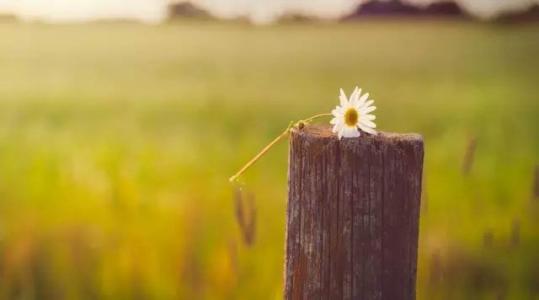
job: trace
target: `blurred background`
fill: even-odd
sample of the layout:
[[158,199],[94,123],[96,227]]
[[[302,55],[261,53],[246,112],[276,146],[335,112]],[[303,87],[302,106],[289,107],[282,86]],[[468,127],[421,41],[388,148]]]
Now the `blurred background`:
[[330,111],[336,105],[339,87],[350,92],[356,84],[369,91],[376,102],[379,129],[386,131],[422,133],[426,146],[417,285],[419,299],[539,299],[539,0],[372,1],[340,0],[203,0],[183,3],[157,0],[0,0],[0,299],[282,299],[287,173],[287,142],[280,143],[242,177],[243,191],[236,191],[227,178],[292,121]]

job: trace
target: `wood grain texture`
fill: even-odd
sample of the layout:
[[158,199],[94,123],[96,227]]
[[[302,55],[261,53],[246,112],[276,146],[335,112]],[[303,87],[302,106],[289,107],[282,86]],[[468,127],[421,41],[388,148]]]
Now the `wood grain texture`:
[[414,134],[403,134],[381,133],[376,136],[364,134],[360,137],[338,140],[328,126],[312,126],[292,130],[290,141],[289,166],[289,191],[287,217],[284,297],[287,299],[415,299],[415,289],[419,215],[423,159],[423,142],[421,136]]

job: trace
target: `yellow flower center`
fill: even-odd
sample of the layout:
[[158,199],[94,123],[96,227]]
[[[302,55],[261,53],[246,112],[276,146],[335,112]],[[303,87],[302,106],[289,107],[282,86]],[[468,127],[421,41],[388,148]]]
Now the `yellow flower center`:
[[346,125],[351,126],[355,126],[358,122],[359,116],[357,110],[354,108],[349,108],[345,113],[344,117]]

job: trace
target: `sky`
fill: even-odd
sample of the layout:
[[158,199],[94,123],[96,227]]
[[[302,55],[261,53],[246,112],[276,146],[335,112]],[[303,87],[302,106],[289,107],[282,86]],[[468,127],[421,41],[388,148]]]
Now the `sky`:
[[[23,20],[32,21],[36,20],[52,22],[81,22],[98,19],[133,19],[150,23],[158,23],[166,18],[166,9],[171,0],[0,0],[0,12],[14,14]],[[192,0],[218,17],[229,18],[245,16],[255,23],[270,23],[283,14],[292,12],[305,14],[328,19],[338,18],[351,12],[361,3],[368,0]],[[488,18],[493,17],[503,12],[523,10],[534,4],[539,4],[539,0],[456,0],[459,5],[471,14],[481,18]],[[418,5],[424,5],[438,0],[401,0]]]

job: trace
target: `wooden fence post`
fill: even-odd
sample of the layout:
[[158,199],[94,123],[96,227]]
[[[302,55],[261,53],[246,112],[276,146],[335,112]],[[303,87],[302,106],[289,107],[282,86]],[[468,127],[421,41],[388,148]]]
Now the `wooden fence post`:
[[285,275],[284,295],[286,299],[391,299],[415,299],[415,291],[422,168],[423,164],[423,142],[421,136],[414,134],[379,133],[376,137],[364,134],[356,138],[338,140],[329,127],[313,125],[291,131],[289,162],[289,190],[287,214]]

